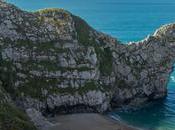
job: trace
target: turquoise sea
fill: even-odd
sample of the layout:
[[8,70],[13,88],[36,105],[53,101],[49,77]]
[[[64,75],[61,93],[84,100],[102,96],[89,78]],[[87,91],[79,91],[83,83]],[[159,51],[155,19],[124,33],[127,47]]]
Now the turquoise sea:
[[[88,0],[86,1],[80,0],[29,0],[6,0],[15,4],[21,8],[29,11],[33,11],[44,8],[53,7],[63,8],[68,10],[73,13],[85,19],[91,26],[100,31],[102,31],[113,36],[126,43],[129,41],[137,41],[142,39],[148,35],[152,33],[159,27],[164,24],[175,22],[175,0]],[[135,111],[113,111],[112,114],[113,116],[118,117],[129,124],[143,128],[147,129],[156,130],[175,130],[175,72],[172,72],[170,80],[168,86],[168,95],[166,99],[155,102],[143,109]]]

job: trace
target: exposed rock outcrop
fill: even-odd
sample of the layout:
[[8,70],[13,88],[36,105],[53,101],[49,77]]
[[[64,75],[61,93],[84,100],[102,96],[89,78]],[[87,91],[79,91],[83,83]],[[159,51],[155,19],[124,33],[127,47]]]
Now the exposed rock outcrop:
[[1,74],[0,78],[2,81],[4,88],[10,95],[15,104],[24,109],[33,108],[44,113],[86,111],[103,112],[113,107],[125,105],[132,106],[136,106],[148,101],[164,97],[167,90],[166,86],[171,72],[175,57],[175,24],[166,25],[157,30],[154,35],[148,37],[142,41],[135,43],[131,43],[127,45],[122,44],[117,40],[105,34],[98,32],[93,29],[84,21],[80,18],[68,12],[61,9],[47,9],[38,11],[34,13],[23,11],[12,5],[0,1],[0,52],[1,63],[0,68]]
[[30,108],[26,110],[26,112],[30,118],[33,123],[34,123],[37,128],[43,130],[48,130],[52,128],[50,127],[52,127],[57,124],[54,124],[48,121],[42,114],[42,113],[34,109]]

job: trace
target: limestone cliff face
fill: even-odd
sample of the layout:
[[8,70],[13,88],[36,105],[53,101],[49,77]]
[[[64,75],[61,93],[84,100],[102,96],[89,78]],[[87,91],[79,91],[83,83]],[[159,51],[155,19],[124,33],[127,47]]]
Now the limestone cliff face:
[[0,2],[0,54],[1,61],[0,68],[1,74],[0,78],[5,89],[9,94],[16,105],[24,109],[33,108],[42,112],[59,112],[86,111],[103,112],[113,107],[125,105],[132,106],[136,106],[148,101],[166,96],[166,87],[169,76],[171,72],[175,57],[175,25],[173,24],[164,26],[157,30],[155,34],[137,43],[131,43],[127,45],[122,44],[117,40],[105,34],[98,32],[93,29],[84,21],[80,18],[68,12],[61,9],[46,9],[31,13],[23,11],[12,5]]

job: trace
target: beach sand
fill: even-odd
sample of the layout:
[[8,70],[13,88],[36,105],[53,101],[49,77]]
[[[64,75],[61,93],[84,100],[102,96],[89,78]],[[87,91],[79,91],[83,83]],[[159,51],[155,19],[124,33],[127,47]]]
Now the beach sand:
[[119,121],[113,120],[113,119],[106,116],[104,116],[99,114],[89,113],[87,114],[79,114],[65,115],[61,115],[50,119],[51,121],[57,124],[51,128],[48,129],[51,130],[137,130],[136,128],[132,128],[123,123],[122,123]]

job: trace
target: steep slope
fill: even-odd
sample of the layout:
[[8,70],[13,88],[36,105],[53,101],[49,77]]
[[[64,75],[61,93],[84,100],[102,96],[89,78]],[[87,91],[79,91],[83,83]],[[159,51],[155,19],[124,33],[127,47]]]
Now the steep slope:
[[[84,107],[90,110],[97,111],[105,111],[109,105],[110,95],[111,97],[110,86],[111,82],[109,76],[112,71],[112,53],[109,47],[104,48],[105,44],[107,45],[110,41],[114,42],[116,40],[95,31],[79,18],[63,10],[55,9],[48,9],[39,11],[33,14],[32,13],[24,12],[10,5],[3,3],[1,8],[2,16],[1,31],[0,33],[2,37],[1,43],[2,65],[2,74],[1,78],[6,87],[7,90],[18,104],[24,108],[28,108],[33,107],[39,109],[53,109],[57,107],[75,106],[80,107]],[[107,66],[103,65],[103,61],[107,61]],[[99,78],[103,77],[107,79]],[[110,82],[105,84],[104,82]],[[110,61],[108,61],[109,57]]]
[[123,45],[116,39],[102,33],[98,32],[93,29],[82,19],[68,12],[61,9],[47,9],[38,11],[34,13],[25,12],[12,5],[0,1],[0,45],[1,59],[0,78],[5,89],[10,95],[12,99],[17,105],[24,109],[33,108],[44,113],[85,112],[89,111],[98,112],[103,112],[113,107],[118,107],[123,105],[136,106],[146,102],[166,96],[166,86],[171,72],[175,57],[175,25],[173,24],[164,26],[157,30],[153,36],[150,36],[144,40],[137,43],[131,43],[128,45]]
[[29,119],[25,113],[25,112],[16,107],[12,102],[9,96],[5,91],[2,86],[2,84],[0,81],[0,130],[36,130],[35,126],[31,123]]

